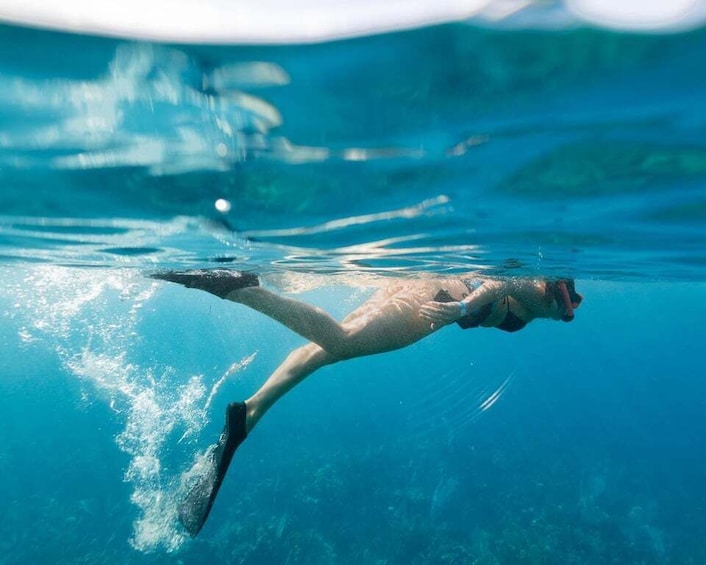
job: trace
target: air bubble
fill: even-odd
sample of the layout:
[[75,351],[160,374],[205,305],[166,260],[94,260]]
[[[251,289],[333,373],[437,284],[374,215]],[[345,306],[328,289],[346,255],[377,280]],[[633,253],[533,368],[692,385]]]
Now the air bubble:
[[231,210],[232,206],[229,200],[220,198],[215,201],[214,205],[217,211],[223,213],[227,213]]

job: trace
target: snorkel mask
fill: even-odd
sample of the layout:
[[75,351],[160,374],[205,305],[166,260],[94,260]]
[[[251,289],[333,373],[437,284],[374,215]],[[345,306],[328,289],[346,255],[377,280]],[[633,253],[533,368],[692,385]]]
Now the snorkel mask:
[[582,300],[582,296],[575,291],[574,282],[571,278],[550,283],[553,287],[554,297],[560,307],[563,307],[564,312],[560,319],[568,323],[574,319],[574,309],[578,307]]

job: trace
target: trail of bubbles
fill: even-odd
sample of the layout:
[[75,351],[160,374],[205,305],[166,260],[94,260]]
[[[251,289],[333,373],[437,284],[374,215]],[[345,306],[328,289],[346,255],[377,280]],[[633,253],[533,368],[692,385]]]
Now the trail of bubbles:
[[165,550],[169,552],[178,549],[185,539],[177,526],[176,506],[183,477],[170,475],[161,465],[166,443],[173,430],[181,431],[181,439],[198,434],[208,421],[208,409],[217,391],[228,377],[244,369],[255,358],[253,354],[234,364],[209,388],[201,375],[192,376],[184,383],[175,387],[177,371],[168,366],[148,367],[130,362],[129,355],[139,341],[137,329],[142,308],[152,297],[157,287],[137,274],[127,270],[96,271],[42,265],[31,270],[24,279],[9,287],[22,311],[20,335],[25,342],[44,340],[57,354],[68,371],[91,385],[91,389],[125,420],[125,428],[116,437],[117,446],[131,457],[123,478],[132,486],[131,500],[138,508],[131,544],[139,551]]
[[254,353],[238,362],[232,364],[219,380],[214,384],[206,401],[204,408],[205,411],[208,411],[215,396],[228,377],[240,371],[249,365],[255,357],[256,353]]

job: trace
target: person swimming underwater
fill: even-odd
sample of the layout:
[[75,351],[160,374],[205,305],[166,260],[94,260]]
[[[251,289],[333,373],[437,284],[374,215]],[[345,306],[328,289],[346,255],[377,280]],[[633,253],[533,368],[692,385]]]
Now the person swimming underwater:
[[572,279],[500,279],[469,274],[464,276],[398,280],[378,290],[374,295],[339,322],[320,308],[274,293],[260,286],[258,277],[252,273],[220,269],[154,273],[150,277],[205,291],[227,300],[245,305],[277,321],[309,341],[289,354],[258,390],[249,399],[228,404],[224,429],[210,456],[210,470],[192,487],[179,509],[180,521],[191,536],[197,535],[207,518],[235,451],[271,407],[290,390],[320,368],[345,360],[404,348],[455,322],[463,329],[482,327],[496,328],[508,332],[518,331],[534,320],[542,318],[571,322],[583,298],[576,290]]

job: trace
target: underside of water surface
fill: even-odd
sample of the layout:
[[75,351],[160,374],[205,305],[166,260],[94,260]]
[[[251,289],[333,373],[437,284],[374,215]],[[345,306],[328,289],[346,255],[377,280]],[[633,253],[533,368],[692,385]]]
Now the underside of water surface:
[[497,274],[560,274],[614,280],[703,280],[705,156],[703,138],[705,82],[700,71],[706,36],[700,29],[676,34],[628,34],[586,27],[559,29],[504,29],[457,23],[406,32],[303,45],[241,46],[156,44],[8,27],[1,28],[0,71],[5,86],[0,99],[0,181],[3,185],[0,249],[4,262],[43,262],[82,266],[172,266],[232,262],[241,267],[332,273],[366,271],[376,273],[485,269]]

